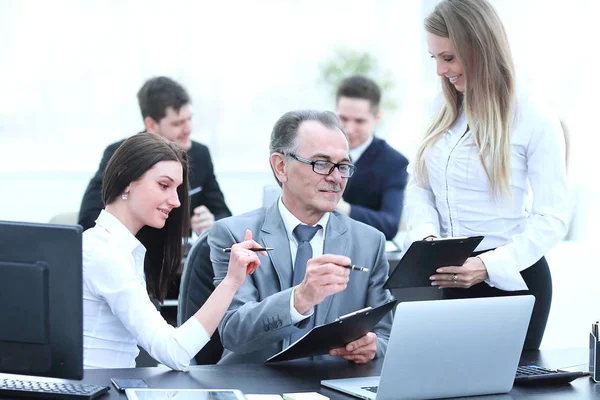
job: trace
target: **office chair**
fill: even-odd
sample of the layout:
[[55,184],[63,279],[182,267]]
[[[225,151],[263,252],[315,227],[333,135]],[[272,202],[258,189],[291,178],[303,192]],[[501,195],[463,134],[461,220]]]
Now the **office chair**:
[[79,211],[75,211],[77,212],[66,212],[60,213],[54,216],[50,219],[49,223],[54,224],[71,225],[75,225],[78,221]]
[[[205,302],[212,293],[214,289],[214,273],[210,257],[210,248],[208,244],[208,232],[204,232],[198,239],[190,251],[184,265],[180,288],[178,306],[178,325],[181,325],[197,312],[197,311]],[[195,357],[196,362],[200,365],[215,364],[220,360],[223,352],[223,348],[218,331],[215,331],[208,343],[203,348]]]

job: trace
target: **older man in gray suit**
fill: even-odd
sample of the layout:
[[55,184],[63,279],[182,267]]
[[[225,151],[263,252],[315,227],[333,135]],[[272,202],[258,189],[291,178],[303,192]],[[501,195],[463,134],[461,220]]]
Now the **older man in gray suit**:
[[[385,236],[375,229],[335,211],[346,185],[355,168],[350,162],[348,140],[337,117],[332,112],[296,111],[284,114],[273,127],[270,143],[270,163],[275,176],[282,188],[282,197],[270,207],[217,221],[208,235],[216,283],[220,283],[227,273],[228,255],[221,250],[243,240],[247,229],[254,234],[253,240],[275,250],[260,256],[261,265],[241,286],[219,327],[222,342],[225,349],[221,363],[260,363],[282,350],[314,326],[330,322],[340,316],[368,306],[377,306],[391,299],[389,291],[382,289],[388,275],[388,264],[384,252]],[[333,350],[324,358],[341,357],[359,364],[385,354],[393,317],[390,313],[381,320],[371,332],[342,348]],[[352,264],[367,267],[369,272],[351,272],[346,266]]]

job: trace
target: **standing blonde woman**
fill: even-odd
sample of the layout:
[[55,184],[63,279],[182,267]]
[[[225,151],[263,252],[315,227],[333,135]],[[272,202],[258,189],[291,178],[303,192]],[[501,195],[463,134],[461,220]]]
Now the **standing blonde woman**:
[[444,298],[468,298],[530,293],[537,297],[524,348],[538,349],[543,336],[552,298],[552,281],[544,254],[566,234],[568,213],[565,162],[565,145],[559,120],[516,88],[512,57],[503,25],[493,7],[485,0],[442,0],[425,20],[428,50],[434,60],[442,83],[444,102],[427,131],[412,166],[405,210],[409,242],[433,237],[486,236],[474,254],[461,266],[442,267],[430,278],[433,286],[445,289]]

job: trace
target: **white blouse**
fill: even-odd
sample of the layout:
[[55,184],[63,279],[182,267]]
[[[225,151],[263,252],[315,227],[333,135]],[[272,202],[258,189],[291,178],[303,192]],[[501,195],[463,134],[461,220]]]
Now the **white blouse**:
[[83,300],[84,322],[84,368],[135,368],[135,359],[139,353],[138,344],[146,350],[153,358],[175,370],[181,370],[187,367],[190,361],[209,340],[209,336],[199,321],[193,317],[176,329],[165,321],[151,301],[147,293],[144,271],[144,260],[146,249],[126,227],[115,217],[103,209],[96,222],[96,226],[83,233]]
[[406,205],[404,209],[408,229],[407,244],[431,235],[442,237],[455,237],[481,235],[486,236],[475,251],[495,249],[479,256],[485,264],[489,275],[488,284],[504,290],[527,290],[526,285],[519,272],[534,264],[554,245],[563,238],[567,231],[568,203],[564,137],[559,119],[524,96],[518,95],[511,139],[511,169],[510,184],[512,195],[494,200],[491,195],[489,182],[479,158],[473,138],[467,130],[467,120],[464,112],[454,124],[425,155],[428,185],[420,185],[413,176],[413,165],[409,167],[410,178],[406,193]]

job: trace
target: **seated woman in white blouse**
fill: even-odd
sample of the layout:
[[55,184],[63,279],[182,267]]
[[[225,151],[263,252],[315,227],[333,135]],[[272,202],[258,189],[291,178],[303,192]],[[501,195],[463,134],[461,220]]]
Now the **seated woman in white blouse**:
[[525,293],[534,294],[536,301],[524,348],[538,349],[543,336],[552,298],[552,285],[549,268],[543,255],[566,234],[568,213],[565,156],[565,144],[559,120],[522,93],[517,94],[511,53],[502,23],[492,5],[487,0],[442,0],[425,20],[428,48],[441,80],[445,102],[432,122],[417,153],[407,190],[404,214],[407,220],[408,242],[434,237],[486,236],[474,253],[462,266],[441,267],[431,277],[432,285],[445,289],[445,298],[483,297]]
[[207,342],[228,308],[236,291],[243,282],[247,273],[253,273],[260,263],[256,254],[248,249],[260,246],[251,239],[251,233],[247,230],[244,242],[233,245],[227,276],[196,314],[178,328],[174,328],[165,321],[150,300],[149,294],[162,301],[170,284],[180,268],[182,253],[182,237],[186,237],[189,230],[188,166],[186,153],[176,145],[156,135],[143,133],[126,140],[113,155],[104,172],[102,194],[105,207],[96,221],[96,226],[83,233],[84,363],[85,368],[134,368],[139,345],[158,361],[176,370],[182,370]]

